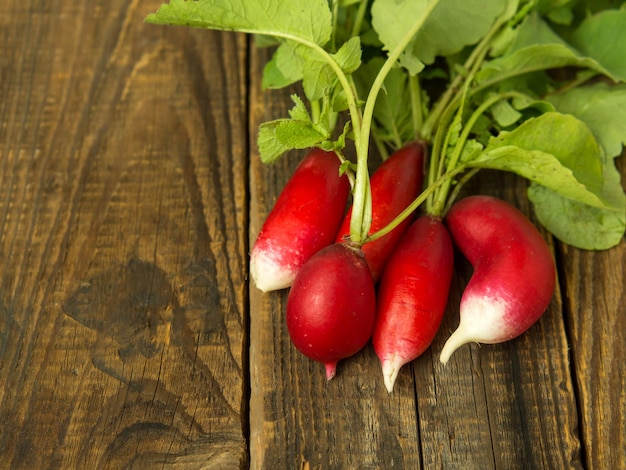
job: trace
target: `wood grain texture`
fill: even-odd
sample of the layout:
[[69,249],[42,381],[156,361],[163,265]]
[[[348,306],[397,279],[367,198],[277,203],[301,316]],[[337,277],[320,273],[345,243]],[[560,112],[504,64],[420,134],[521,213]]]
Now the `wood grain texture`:
[[[572,366],[576,384],[585,457],[588,468],[598,468],[599,463],[605,468],[626,469],[626,375],[622,372],[626,354],[626,242],[623,238],[618,246],[608,251],[596,252],[583,251],[564,245],[560,246],[561,267],[564,277],[565,310],[571,345]],[[623,186],[626,179],[625,153],[618,161]]]
[[0,370],[1,460],[16,468],[106,468],[172,466],[191,468],[238,468],[247,461],[245,396],[246,379],[246,177],[247,159],[245,83],[246,43],[238,36],[145,25],[142,18],[160,2],[107,2],[9,1],[10,23],[3,26],[2,50],[10,52],[3,62],[0,161],[1,356]]
[[[622,371],[626,350],[625,289],[626,243],[606,252],[586,252],[563,245],[546,234],[558,262],[559,288],[545,316],[522,337],[501,345],[463,345],[445,367],[437,359],[443,344],[458,322],[458,302],[472,270],[459,253],[445,321],[430,350],[399,373],[393,394],[387,394],[372,346],[339,364],[337,377],[327,383],[322,365],[309,360],[291,346],[284,320],[287,291],[262,295],[248,280],[248,251],[273,203],[303,154],[294,152],[270,167],[260,164],[255,141],[260,122],[286,116],[292,90],[261,91],[261,72],[272,51],[255,49],[247,36],[143,24],[144,16],[158,7],[160,0],[105,1],[7,0],[0,16],[0,403],[0,468],[129,468],[382,469],[529,469],[594,468],[626,469],[626,380]],[[465,191],[499,196],[531,215],[523,179],[484,170]],[[624,178],[626,167],[622,156],[619,167]]]

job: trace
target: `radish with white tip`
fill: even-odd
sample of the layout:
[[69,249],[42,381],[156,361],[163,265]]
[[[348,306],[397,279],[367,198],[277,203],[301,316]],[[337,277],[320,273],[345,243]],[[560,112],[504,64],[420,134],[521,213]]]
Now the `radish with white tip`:
[[460,325],[446,342],[440,356],[441,362],[447,363],[452,353],[462,345],[472,342],[491,344],[505,342],[522,334],[538,320],[550,304],[555,288],[556,272],[552,255],[544,238],[523,213],[506,202],[493,197],[480,195],[468,197],[454,204],[446,216],[446,224],[454,243],[474,267],[474,272],[462,295],[460,306]]

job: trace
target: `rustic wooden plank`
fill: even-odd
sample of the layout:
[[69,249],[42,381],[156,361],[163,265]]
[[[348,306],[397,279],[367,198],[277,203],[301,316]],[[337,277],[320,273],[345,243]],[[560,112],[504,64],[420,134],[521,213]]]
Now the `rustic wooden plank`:
[[[272,168],[261,165],[254,150],[248,169],[246,123],[246,41],[242,36],[143,25],[141,18],[159,2],[78,3],[49,0],[8,1],[0,18],[0,259],[0,462],[13,468],[170,467],[240,468],[248,464],[246,437],[249,415],[251,464],[256,468],[623,468],[626,460],[624,377],[619,371],[624,355],[624,243],[609,252],[589,253],[557,245],[564,302],[558,294],[547,313],[525,336],[504,345],[462,348],[446,368],[438,363],[438,352],[457,322],[455,306],[471,270],[459,259],[446,321],[431,350],[400,373],[394,394],[387,396],[371,347],[340,365],[338,378],[326,384],[321,366],[302,357],[290,344],[283,320],[286,292],[262,295],[252,287],[250,353],[247,357],[247,295],[245,251],[297,161],[297,153]],[[259,88],[260,70],[269,52],[256,50],[252,55],[251,142],[259,122],[284,115],[289,105],[288,93],[262,93]],[[529,211],[519,180],[483,175],[476,185]],[[247,231],[247,171],[251,190],[249,235]],[[247,403],[248,372],[251,386],[250,410]]]
[[[626,354],[626,243],[623,238],[618,246],[606,251],[593,252],[575,249],[566,245],[559,245],[564,284],[566,320],[570,337],[572,362],[577,388],[585,461],[588,468],[626,468],[626,376],[623,372],[623,365]],[[626,162],[623,154],[618,162],[624,185],[626,181]]]
[[[419,438],[415,424],[415,397],[412,385],[401,387],[390,397],[385,390],[376,357],[370,347],[350,359],[339,363],[338,376],[329,382],[325,379],[323,366],[304,357],[291,345],[284,319],[287,291],[264,294],[250,286],[250,354],[251,394],[250,439],[252,468],[356,468],[363,469],[386,468],[418,468],[420,464]],[[252,243],[276,198],[302,155],[293,152],[274,166],[263,166],[254,151],[251,158],[251,199],[250,234]],[[251,79],[251,138],[253,142],[259,123],[284,116],[290,105],[289,92],[260,92],[261,69],[269,56],[268,50],[252,51]]]
[[15,468],[117,468],[130,467],[239,468],[247,463],[246,276],[247,177],[246,44],[241,36],[145,25],[142,17],[159,6],[159,1],[62,2],[53,0],[5,1],[1,23],[0,137],[0,462]]

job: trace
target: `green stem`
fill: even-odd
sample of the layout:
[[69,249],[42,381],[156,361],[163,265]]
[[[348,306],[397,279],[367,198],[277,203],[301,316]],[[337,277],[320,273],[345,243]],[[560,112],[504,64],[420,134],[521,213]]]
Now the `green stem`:
[[[310,48],[321,56],[324,60],[333,70],[341,86],[345,93],[348,106],[348,110],[353,127],[355,129],[354,138],[356,147],[360,147],[360,133],[355,131],[361,128],[361,115],[358,108],[356,95],[349,79],[339,65],[329,53],[316,43],[292,34],[273,31],[254,31],[255,33],[268,35],[292,41]],[[244,29],[240,32],[246,32]]]
[[[333,70],[339,82],[345,93],[350,117],[354,131],[354,142],[357,154],[357,163],[356,180],[353,191],[353,210],[350,228],[351,236],[358,244],[364,239],[371,223],[371,192],[369,188],[369,177],[367,163],[368,141],[371,122],[371,114],[367,122],[366,133],[361,132],[362,128],[362,117],[357,102],[356,93],[349,78],[329,53],[316,43],[292,34],[273,31],[253,31],[259,34],[264,34],[292,41],[305,46],[318,53]],[[362,136],[365,136],[365,142],[362,141]],[[364,220],[368,221],[367,225]],[[240,32],[248,32],[244,30]]]
[[427,8],[409,32],[390,54],[378,73],[371,87],[365,106],[363,113],[363,120],[364,124],[361,130],[361,139],[365,140],[369,133],[369,127],[372,118],[376,100],[381,89],[388,74],[410,42],[422,26],[430,14],[438,4],[440,0],[436,0],[429,4]]
[[[445,170],[445,150],[448,144],[451,130],[450,128],[456,109],[454,106],[449,106],[445,111],[437,128],[431,151],[430,163],[428,175],[428,185],[430,185],[444,174]],[[434,209],[434,200],[435,194],[431,194],[427,202],[427,211],[432,214]]]
[[465,174],[462,177],[457,183],[454,188],[447,200],[445,208],[441,216],[445,216],[456,199],[462,188],[481,168],[473,168]]
[[[458,74],[442,96],[438,100],[424,123],[422,127],[423,134],[423,138],[430,139],[434,128],[439,124],[439,120],[455,95],[463,82],[467,82],[469,75],[473,78],[473,74],[463,75]],[[477,70],[482,63],[490,47],[492,38],[500,31],[500,29],[508,20],[505,15],[494,22],[493,26],[487,34],[473,50],[463,66],[464,70]]]
[[411,99],[412,122],[414,133],[414,138],[420,137],[423,124],[423,120],[422,97],[420,83],[418,76],[409,76],[409,87]]
[[383,162],[389,158],[389,153],[382,139],[379,134],[378,130],[373,126],[371,130],[371,135],[378,152]]
[[408,217],[437,189],[448,181],[450,181],[457,175],[463,172],[467,168],[463,165],[459,165],[454,171],[447,173],[425,189],[416,199],[395,218],[389,223],[389,224],[367,237],[364,242],[367,243],[374,241],[385,236],[398,226]]
[[[355,182],[355,176],[353,171],[349,168],[345,169],[345,173],[349,181],[351,189],[352,187],[353,189]],[[348,164],[350,163],[345,157],[343,153],[339,150],[334,150],[334,152],[337,156],[342,165]]]
[[355,19],[351,33],[351,37],[359,36],[369,1],[367,0],[362,0],[357,11],[357,15]]
[[[519,92],[506,92],[491,97],[482,103],[472,114],[463,128],[452,154],[446,166],[448,171],[453,170],[457,167],[463,150],[471,132],[478,119],[485,113],[485,111],[498,102],[507,99],[518,96],[526,96]],[[434,201],[431,214],[435,216],[441,216],[444,212],[447,205],[446,201],[453,181],[450,179],[443,184],[437,193]]]
[[419,29],[420,29],[430,14],[438,4],[440,0],[435,0],[425,9],[422,15],[415,23],[411,29],[403,38],[399,44],[390,52],[388,57],[379,71],[370,89],[363,112],[361,127],[354,126],[357,158],[357,172],[355,189],[353,199],[353,206],[350,227],[351,239],[359,245],[367,236],[371,223],[371,195],[367,162],[370,131],[375,104],[380,91],[388,74]]
[[456,92],[463,79],[463,75],[457,75],[457,76],[437,101],[432,110],[426,119],[422,128],[422,134],[423,138],[430,140],[433,130],[439,123],[440,117],[445,111],[450,101]]
[[332,30],[331,41],[330,43],[333,51],[337,50],[336,49],[336,37],[338,17],[339,5],[339,0],[332,0]]
[[312,100],[314,101],[310,101],[311,115],[312,120],[315,124],[319,121],[321,113],[321,109],[320,105],[319,100]]
[[[496,23],[490,32],[474,50],[464,65],[470,71],[465,75],[458,75],[451,86],[447,90],[435,107],[435,111],[429,115],[423,127],[424,133],[429,136],[432,131],[432,126],[437,125],[437,129],[432,147],[431,164],[429,168],[428,183],[430,184],[443,174],[445,170],[445,155],[450,135],[450,125],[458,108],[471,93],[467,89],[485,58],[488,48],[488,43],[486,39],[491,37],[499,28],[502,21]],[[432,214],[443,209],[435,207],[436,194],[432,194],[427,200],[427,211]],[[459,94],[456,89],[462,85],[467,88],[464,93]]]
[[[462,86],[466,87],[464,93],[455,93],[454,96],[450,95],[446,106],[437,111],[437,130],[432,152],[434,157],[429,173],[429,184],[444,173],[446,166],[445,156],[451,130],[449,128],[459,107],[462,106],[466,99],[474,94],[473,90],[469,91],[469,87],[482,64],[488,51],[488,41],[483,40],[472,53],[464,65],[470,68],[466,76],[457,75],[458,85],[451,86],[448,90],[456,90],[456,87],[461,85],[461,79],[465,80]],[[444,210],[441,202],[445,195],[440,197],[438,194],[433,194],[429,199],[427,205],[429,213],[435,214]],[[494,26],[486,38],[491,37],[505,21],[503,16]],[[439,199],[439,207],[436,207],[435,199]],[[444,129],[448,129],[443,140]],[[449,188],[445,188],[442,192],[447,193]],[[448,171],[454,167],[447,165]],[[430,120],[433,115],[428,116]],[[425,124],[425,128],[429,124]]]

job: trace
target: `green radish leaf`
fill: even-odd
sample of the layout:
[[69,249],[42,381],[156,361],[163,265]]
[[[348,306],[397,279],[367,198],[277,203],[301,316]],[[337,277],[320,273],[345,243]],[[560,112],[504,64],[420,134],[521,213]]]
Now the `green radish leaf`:
[[[384,141],[391,144],[394,148],[412,139],[414,135],[412,126],[411,95],[409,85],[409,77],[404,69],[397,67],[391,70],[385,79],[384,86],[377,98],[373,116],[378,131],[377,136]],[[377,74],[384,62],[383,58],[377,57],[362,66],[355,75],[355,80],[359,91],[365,95],[370,88]]]
[[[419,73],[425,64],[432,64],[437,56],[445,56],[459,52],[466,46],[477,42],[488,32],[494,21],[502,12],[506,3],[500,0],[440,0],[435,8],[400,58],[400,63],[412,74]],[[414,24],[415,18],[419,18],[432,0],[375,0],[371,8],[373,26],[388,51],[394,50],[403,40]]]
[[291,149],[301,149],[315,146],[328,139],[328,135],[320,132],[319,130],[302,121],[290,120],[284,120],[275,127],[275,135],[279,142]]
[[343,44],[338,51],[334,54],[332,56],[343,71],[347,74],[351,73],[357,70],[361,64],[361,42],[359,36],[353,37]]
[[[317,52],[305,46],[298,45],[295,50],[302,60],[303,66],[302,72],[303,88],[308,99],[312,101],[320,99],[331,91],[339,81],[335,72],[328,62],[321,57]],[[342,70],[347,74],[351,73],[357,69],[361,63],[361,51],[360,40],[357,36],[344,43],[336,53],[331,55],[333,59]]]
[[626,226],[626,218],[623,212],[611,211],[589,206],[563,197],[555,192],[536,184],[531,184],[528,190],[528,197],[533,204],[535,213],[540,223],[561,241],[577,248],[588,250],[604,250],[618,245],[622,240]]
[[336,92],[332,98],[331,105],[330,109],[334,112],[338,113],[345,110],[348,110],[349,108],[348,100],[347,100],[345,92],[343,89],[337,89]]
[[302,149],[317,146],[328,140],[328,136],[321,133],[314,127],[307,122],[288,119],[280,119],[263,123],[259,128],[257,140],[261,161],[264,163],[273,163],[283,154],[288,151],[294,149]]
[[601,150],[588,127],[581,121],[572,116],[551,112],[526,121],[511,132],[503,132],[498,136],[491,139],[485,150],[475,159],[467,163],[470,167],[487,168],[514,172],[532,181],[555,191],[562,196],[592,206],[607,209],[618,209],[603,196],[603,158]]
[[461,153],[460,162],[463,163],[472,159],[476,156],[483,150],[484,146],[477,140],[473,139],[466,140],[466,142]]
[[547,101],[538,99],[533,96],[521,93],[509,100],[500,100],[489,109],[499,128],[506,130],[519,122],[531,117],[541,114],[555,111],[554,106]]
[[275,161],[284,153],[293,149],[302,149],[317,146],[326,148],[335,144],[329,142],[330,136],[330,131],[322,126],[314,124],[302,100],[295,94],[291,96],[295,106],[289,111],[290,119],[280,119],[263,123],[259,128],[257,140],[260,157],[263,163],[271,163]]
[[479,157],[467,163],[470,167],[494,169],[513,172],[541,185],[552,189],[565,197],[596,207],[606,207],[606,203],[597,195],[576,179],[572,171],[560,163],[552,154],[536,150],[528,150],[513,145],[504,146],[494,149],[489,146]]
[[188,26],[210,29],[229,30],[292,39],[296,38],[322,46],[328,42],[332,33],[332,16],[327,0],[268,0],[246,1],[222,0],[172,0],[168,3],[162,5],[156,12],[149,15],[144,20],[149,23]]
[[[371,7],[372,21],[372,25],[384,45],[384,49],[388,51],[392,51],[400,44],[411,29],[414,18],[419,18],[421,14],[427,7],[429,0],[402,0],[398,1],[394,0],[375,0]],[[424,63],[416,56],[407,52],[408,47],[400,58],[400,63],[412,74],[418,74],[424,67]]]
[[265,48],[267,47],[278,46],[281,42],[275,37],[258,34],[253,34],[253,42],[255,47],[260,48]]
[[528,95],[518,95],[512,99],[511,103],[514,108],[519,111],[528,110],[526,109],[532,108],[536,110],[540,113],[544,113],[551,112],[555,111],[555,107],[548,101],[540,100]]
[[303,61],[303,71],[302,84],[305,95],[311,101],[319,100],[333,88],[337,82],[337,77],[329,64],[313,51],[305,47],[298,47],[297,50]]
[[[348,135],[351,131],[351,124],[348,120],[344,126],[342,133],[339,135],[335,141],[327,140],[317,145],[320,148],[326,151],[332,152],[335,151],[342,151],[345,147],[346,143],[346,139]],[[356,170],[356,165],[348,160],[346,160],[342,165],[347,165],[345,169],[350,168]],[[344,172],[345,170],[339,170]]]
[[300,97],[296,94],[292,94],[291,98],[294,103],[294,107],[289,110],[289,114],[292,119],[302,121],[307,123],[311,123],[311,118],[309,113],[304,103]]
[[264,68],[262,80],[262,85],[263,89],[277,89],[285,87],[297,82],[303,78],[303,61],[293,48],[291,43],[282,43],[276,50],[271,59]]
[[539,221],[560,240],[568,244],[582,249],[595,250],[601,250],[608,249],[620,243],[626,230],[626,199],[620,181],[620,175],[612,161],[605,165],[603,195],[619,210],[607,210],[590,206],[568,199],[549,189],[533,183],[528,189],[528,195]]
[[545,15],[553,22],[557,24],[568,25],[573,21],[574,16],[572,11],[570,7],[566,6],[562,6],[553,9]]
[[536,0],[536,9],[543,14],[547,14],[551,11],[555,9],[559,9],[571,3],[571,0]]
[[503,25],[497,33],[491,38],[489,46],[489,55],[492,57],[498,57],[504,54],[511,48],[511,44],[516,41],[520,31],[519,23],[524,21],[526,17],[533,8],[533,3],[527,3],[520,5],[518,0],[509,0],[504,11],[501,16],[500,20]]
[[[488,32],[496,18],[502,13],[507,2],[500,0],[441,0],[413,39],[400,59],[400,64],[413,75],[420,72],[424,64],[432,64],[437,56],[444,56],[454,54],[462,50],[465,46],[476,43]],[[372,6],[372,25],[388,51],[393,50],[402,41],[413,25],[415,18],[419,18],[432,0],[375,0]]]
[[626,61],[624,56],[626,43],[626,10],[607,10],[587,18],[574,33],[571,39],[574,46],[583,54],[598,61],[604,67],[611,72],[612,77],[622,80],[626,80]]
[[626,145],[626,84],[611,86],[605,83],[598,83],[593,85],[572,89],[562,94],[547,96],[548,101],[560,112],[574,115],[588,126],[609,157],[616,157],[622,153],[623,145]]
[[501,100],[494,104],[491,108],[491,112],[494,118],[498,124],[502,127],[508,127],[519,121],[522,117],[522,113],[515,109],[508,100]]
[[508,51],[509,54],[516,51],[524,48],[530,46],[542,44],[560,44],[572,50],[573,52],[578,53],[574,48],[552,30],[546,21],[536,12],[531,12],[523,21],[515,31],[517,34]]
[[349,121],[344,124],[344,127],[342,131],[342,132],[338,137],[334,145],[334,149],[337,150],[341,150],[345,148],[347,139],[349,134],[351,133],[351,122]]
[[537,44],[528,46],[511,53],[485,63],[484,67],[476,76],[476,80],[479,84],[479,88],[484,88],[498,82],[521,75],[539,71],[569,66],[588,68],[614,79],[611,73],[595,60],[581,56],[569,47],[562,44]]
[[349,174],[349,172],[354,172],[356,169],[356,165],[348,160],[346,160],[341,163],[339,170],[339,175]]
[[[271,60],[265,65],[262,84],[264,88],[283,88],[303,79],[303,87],[307,98],[313,101],[321,98],[333,87],[337,80],[335,73],[331,67],[316,51],[292,41],[287,41],[278,47]],[[361,45],[359,37],[353,37],[341,46],[337,52],[331,56],[342,70],[347,74],[354,72],[361,64]]]

